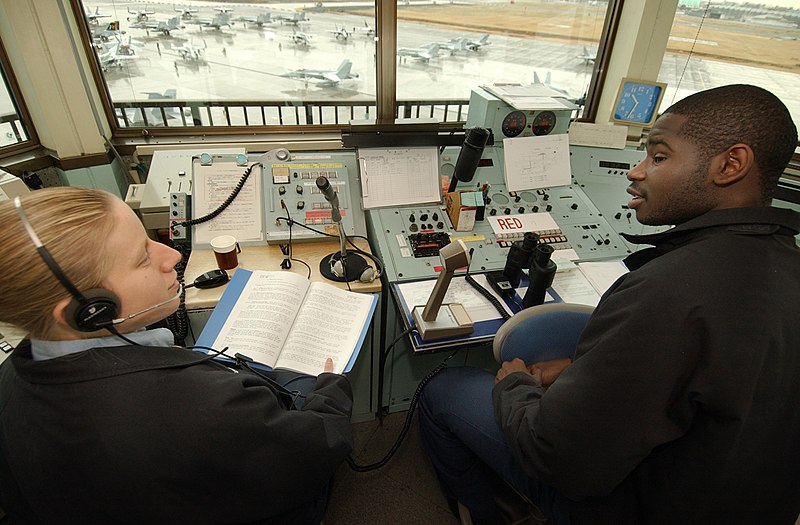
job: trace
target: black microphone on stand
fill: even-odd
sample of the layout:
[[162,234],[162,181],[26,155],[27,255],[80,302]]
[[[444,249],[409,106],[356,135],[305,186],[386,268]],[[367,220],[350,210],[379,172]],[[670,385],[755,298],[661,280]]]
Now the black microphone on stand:
[[317,187],[331,206],[331,220],[338,225],[340,244],[340,251],[326,256],[320,261],[320,271],[324,277],[337,282],[347,282],[357,280],[364,282],[371,282],[374,278],[374,272],[365,259],[355,252],[346,250],[347,239],[345,233],[339,204],[338,195],[325,176],[319,176],[316,180]]
[[465,139],[460,152],[454,169],[453,176],[447,193],[455,191],[458,181],[470,182],[473,178],[485,146],[488,141],[490,134],[490,130],[479,127],[474,127],[467,130],[465,135]]

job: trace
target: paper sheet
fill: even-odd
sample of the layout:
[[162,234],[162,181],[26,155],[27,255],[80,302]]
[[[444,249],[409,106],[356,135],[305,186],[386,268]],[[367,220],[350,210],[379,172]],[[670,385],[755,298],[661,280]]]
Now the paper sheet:
[[[239,242],[263,240],[263,216],[261,200],[261,166],[256,166],[249,175],[247,181],[231,204],[219,215],[210,221],[194,226],[194,246],[208,245],[213,238],[219,235],[233,235]],[[192,217],[202,217],[214,210],[228,198],[247,169],[232,162],[219,162],[205,166],[196,161],[193,167],[193,202]]]
[[441,202],[441,185],[439,175],[438,149],[434,147],[386,148],[366,148],[357,150],[361,183],[363,209],[368,209],[382,207]]
[[504,139],[504,176],[508,191],[518,191],[563,186],[571,184],[571,176],[569,156],[569,143],[567,134],[557,134],[553,135],[511,138]]
[[[485,321],[502,317],[492,304],[469,284],[463,276],[454,276],[443,300],[443,304],[454,303],[459,303],[464,306],[473,322]],[[425,306],[436,281],[430,280],[399,284],[398,288],[406,305],[411,311],[416,306]],[[496,297],[510,315],[513,314],[503,300],[491,288],[486,279],[485,274],[473,274],[474,279]]]

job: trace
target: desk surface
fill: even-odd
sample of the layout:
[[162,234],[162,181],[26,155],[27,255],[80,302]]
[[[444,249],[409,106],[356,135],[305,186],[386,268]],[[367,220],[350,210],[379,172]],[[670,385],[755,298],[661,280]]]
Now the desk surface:
[[[239,258],[239,267],[252,270],[289,271],[307,276],[308,268],[300,262],[293,261],[291,270],[281,270],[280,265],[284,257],[278,245],[267,246],[243,246]],[[319,266],[320,260],[327,255],[339,251],[340,247],[338,240],[331,242],[325,241],[298,243],[293,243],[293,258],[306,262],[311,268],[311,282],[323,281],[348,290],[348,284],[329,280],[320,273]],[[195,278],[218,267],[212,250],[194,249],[191,254],[187,263],[185,273],[185,283],[190,284]],[[202,289],[190,288],[186,290],[185,304],[187,309],[214,308],[226,287],[222,286],[214,289]],[[373,293],[381,291],[380,279],[369,283],[363,283],[352,280],[349,284],[350,289],[357,292]],[[357,239],[353,242],[362,250],[371,253],[368,243],[362,239]],[[235,273],[236,269],[226,271],[231,276]],[[367,261],[373,266],[372,261]]]

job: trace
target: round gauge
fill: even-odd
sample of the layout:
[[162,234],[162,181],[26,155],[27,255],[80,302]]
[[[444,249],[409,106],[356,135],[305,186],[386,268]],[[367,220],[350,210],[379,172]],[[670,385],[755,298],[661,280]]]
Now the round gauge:
[[440,175],[442,176],[451,177],[455,171],[455,167],[453,163],[449,162],[443,162],[440,168]]
[[525,113],[521,111],[512,111],[504,117],[501,127],[502,134],[507,137],[515,137],[522,133],[526,126],[527,120]]
[[505,195],[501,193],[493,194],[491,198],[493,203],[500,205],[506,204],[509,202],[509,198]]
[[556,116],[554,112],[550,111],[540,111],[534,118],[531,127],[533,134],[537,136],[546,135],[552,131],[556,123]]
[[525,191],[521,193],[521,199],[526,202],[531,203],[535,202],[536,201],[536,197],[534,193],[527,191]]

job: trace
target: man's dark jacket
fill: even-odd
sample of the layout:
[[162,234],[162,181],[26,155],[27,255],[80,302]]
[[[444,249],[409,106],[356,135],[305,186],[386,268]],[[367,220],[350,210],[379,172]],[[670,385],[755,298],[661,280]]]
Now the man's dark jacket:
[[531,475],[542,478],[572,500],[570,507],[573,523],[603,523],[794,524],[800,510],[800,252],[794,236],[800,231],[800,214],[782,208],[715,210],[665,232],[637,238],[655,246],[633,254],[625,261],[632,271],[618,280],[600,301],[580,339],[573,362],[546,392],[530,374],[511,374],[494,388],[495,411],[516,457]]
[[0,369],[0,491],[4,508],[19,517],[14,524],[177,523],[297,523],[317,504],[333,474],[352,448],[350,416],[353,399],[348,380],[339,375],[321,374],[301,410],[286,410],[265,380],[248,372],[237,372],[215,363],[195,364],[203,357],[186,349],[130,346],[94,349],[46,361],[32,361],[29,344],[22,344]]

